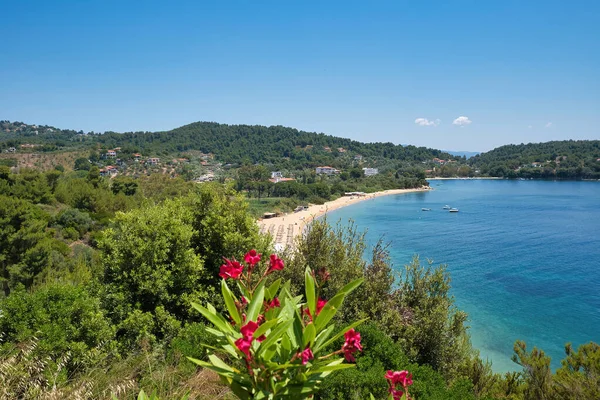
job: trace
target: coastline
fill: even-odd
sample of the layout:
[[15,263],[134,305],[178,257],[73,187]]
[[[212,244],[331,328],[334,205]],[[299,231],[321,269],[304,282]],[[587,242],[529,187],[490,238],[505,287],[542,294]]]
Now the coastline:
[[307,209],[302,211],[289,213],[278,217],[257,220],[261,233],[270,233],[273,237],[276,249],[282,249],[293,244],[295,237],[303,232],[306,226],[315,219],[327,214],[329,211],[333,211],[353,204],[383,196],[429,191],[434,189],[428,187],[411,189],[393,189],[366,194],[363,196],[344,196],[320,205],[311,204]]
[[506,178],[500,177],[434,177],[432,178],[426,178],[427,181],[434,180],[501,180]]

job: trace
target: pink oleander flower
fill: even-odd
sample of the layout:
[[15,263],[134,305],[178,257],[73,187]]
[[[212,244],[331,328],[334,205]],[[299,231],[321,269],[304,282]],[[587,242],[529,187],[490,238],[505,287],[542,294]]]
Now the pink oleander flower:
[[266,337],[264,334],[262,335],[255,339],[260,343],[266,339]]
[[319,315],[319,314],[323,308],[327,303],[327,301],[323,299],[319,298],[316,305],[316,314]]
[[412,374],[405,370],[401,371],[394,371],[388,370],[385,376],[385,378],[389,381],[391,386],[395,387],[397,384],[401,384],[403,387],[407,387],[413,384],[412,378]]
[[[319,314],[323,308],[327,303],[327,301],[320,298],[317,300],[316,309],[316,315],[320,315]],[[312,322],[313,318],[309,308],[307,307],[303,309],[303,314],[307,315]]]
[[275,308],[280,307],[280,302],[278,298],[276,297],[269,302],[265,302],[265,312],[267,312],[271,309]]
[[250,267],[254,267],[258,262],[260,262],[262,254],[258,254],[256,250],[254,248],[244,255],[244,260]]
[[249,321],[246,325],[242,326],[240,331],[244,338],[252,338],[254,333],[258,328],[259,324],[253,321]]
[[308,361],[313,359],[314,357],[312,350],[311,351],[310,347],[307,347],[307,348],[303,350],[301,354],[302,362],[303,365],[306,365]]
[[270,265],[266,273],[270,273],[274,271],[283,270],[284,266],[284,263],[282,259],[278,258],[276,254],[271,254],[270,257]]
[[235,341],[235,344],[237,348],[249,358],[250,358],[250,349],[252,340],[246,337],[243,337]]
[[247,297],[241,296],[241,304],[242,306],[246,306],[248,304],[248,300],[245,298]]
[[219,276],[220,276],[224,279],[232,278],[237,280],[242,273],[244,267],[238,262],[234,260],[232,261],[228,259],[224,258],[225,264],[221,265],[220,270]]
[[235,341],[235,345],[241,352],[245,354],[247,358],[250,358],[250,350],[253,339],[254,332],[258,329],[259,324],[253,321],[248,322],[248,323],[241,327],[240,331],[243,337]]
[[345,359],[349,362],[355,362],[354,353],[358,351],[362,351],[363,349],[361,343],[360,344],[361,337],[359,332],[357,332],[352,328],[344,334],[345,338],[345,342],[342,347],[342,350],[344,354]]
[[403,393],[401,390],[390,388],[389,391],[392,396],[393,400],[401,400]]

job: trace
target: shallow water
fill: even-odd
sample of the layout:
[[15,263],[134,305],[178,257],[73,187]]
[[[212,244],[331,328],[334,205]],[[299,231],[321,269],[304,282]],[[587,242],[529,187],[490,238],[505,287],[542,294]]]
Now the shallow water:
[[[435,191],[375,198],[330,212],[328,218],[329,222],[354,220],[359,229],[368,229],[367,239],[372,243],[382,236],[391,243],[391,255],[396,269],[409,263],[414,254],[447,265],[452,277],[452,290],[458,307],[469,314],[472,341],[483,357],[493,361],[493,369],[499,373],[520,368],[509,360],[515,339],[525,340],[530,348],[536,345],[552,357],[552,367],[557,368],[564,354],[564,344],[569,341],[576,345],[591,341],[600,342],[600,182],[501,181],[485,180],[448,180],[430,182]],[[446,204],[460,209],[460,213],[451,213],[441,208]],[[429,207],[432,211],[420,211]]]

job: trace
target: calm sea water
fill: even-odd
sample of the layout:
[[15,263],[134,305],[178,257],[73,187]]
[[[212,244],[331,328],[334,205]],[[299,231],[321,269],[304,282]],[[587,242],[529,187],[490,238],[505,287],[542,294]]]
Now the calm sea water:
[[[472,341],[483,357],[492,360],[494,371],[501,372],[519,369],[510,359],[515,339],[525,340],[530,348],[536,345],[552,357],[552,367],[557,368],[564,355],[564,344],[569,341],[576,345],[591,341],[600,342],[600,182],[495,181],[489,180],[449,180],[430,182],[435,191],[376,198],[329,213],[328,222],[353,220],[361,230],[368,229],[367,239],[372,243],[382,236],[391,243],[391,256],[396,268],[402,268],[416,253],[423,259],[431,259],[437,264],[447,264],[457,306],[469,314]],[[446,204],[460,209],[460,213],[451,213],[441,208]],[[422,207],[431,208],[429,212],[420,211]]]

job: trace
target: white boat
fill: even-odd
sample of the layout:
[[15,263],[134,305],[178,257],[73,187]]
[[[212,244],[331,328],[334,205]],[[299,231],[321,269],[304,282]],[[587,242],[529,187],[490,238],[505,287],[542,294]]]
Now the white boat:
[[423,208],[420,210],[425,211],[431,211],[431,208]]
[[448,205],[445,205],[442,209],[448,210],[452,208]]
[[451,208],[450,210],[449,208],[449,212],[459,212],[459,209],[455,208]]

